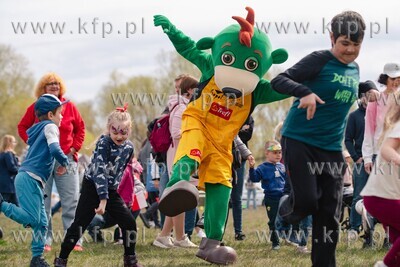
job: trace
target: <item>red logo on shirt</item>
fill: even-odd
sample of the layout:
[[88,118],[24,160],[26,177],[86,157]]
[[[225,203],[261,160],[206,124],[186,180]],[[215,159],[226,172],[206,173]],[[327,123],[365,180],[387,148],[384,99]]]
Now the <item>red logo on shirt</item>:
[[213,102],[211,106],[209,111],[210,113],[219,117],[226,120],[229,120],[232,114],[233,110],[227,108],[217,103]]
[[199,157],[201,160],[201,151],[198,149],[193,149],[190,151],[190,155],[193,156]]

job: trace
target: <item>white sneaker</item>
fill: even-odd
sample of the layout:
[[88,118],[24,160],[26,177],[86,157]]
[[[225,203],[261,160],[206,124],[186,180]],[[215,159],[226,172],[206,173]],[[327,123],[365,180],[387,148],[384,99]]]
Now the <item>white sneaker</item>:
[[272,248],[272,250],[280,250],[280,245],[273,245]]
[[205,238],[206,236],[205,232],[204,232],[201,228],[197,234],[198,237],[201,238]]
[[174,247],[173,238],[170,236],[161,236],[159,234],[152,244],[157,247],[163,248],[166,249]]
[[174,241],[174,245],[175,247],[190,248],[198,248],[198,246],[189,240],[189,239],[186,234],[185,234],[183,239],[179,241],[175,239]]
[[308,254],[312,252],[308,250],[307,246],[298,246],[297,248],[297,252],[304,254]]
[[375,267],[387,267],[387,265],[385,265],[383,261],[377,261],[374,266]]

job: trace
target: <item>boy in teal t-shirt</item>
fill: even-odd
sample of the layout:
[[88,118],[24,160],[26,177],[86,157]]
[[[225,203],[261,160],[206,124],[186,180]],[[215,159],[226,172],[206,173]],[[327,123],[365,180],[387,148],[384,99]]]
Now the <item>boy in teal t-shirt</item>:
[[354,61],[358,56],[364,36],[365,24],[361,15],[352,11],[346,11],[332,18],[330,36],[332,46],[330,50],[316,51],[305,57],[292,67],[280,74],[271,81],[274,90],[280,93],[287,94],[297,97],[290,110],[282,128],[282,136],[283,158],[292,188],[291,195],[280,198],[279,215],[287,222],[292,224],[297,223],[308,215],[313,214],[312,245],[312,266],[336,266],[335,251],[338,239],[339,227],[338,223],[342,193],[344,168],[345,164],[342,154],[342,143],[348,111],[357,98],[357,92],[359,80],[359,67]]

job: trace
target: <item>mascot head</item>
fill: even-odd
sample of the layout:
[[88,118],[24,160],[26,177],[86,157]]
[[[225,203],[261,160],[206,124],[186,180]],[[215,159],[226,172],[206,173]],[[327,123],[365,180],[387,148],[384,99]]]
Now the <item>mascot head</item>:
[[272,64],[279,64],[285,62],[288,57],[288,53],[283,49],[272,50],[268,36],[263,32],[258,29],[254,29],[254,11],[250,7],[246,7],[248,14],[246,19],[235,16],[231,17],[236,20],[238,24],[229,26],[223,30],[213,38],[211,37],[206,37],[199,40],[196,45],[199,50],[211,49],[214,66],[215,77],[215,81],[218,87],[226,94],[234,94],[238,97],[250,94],[254,91],[261,78],[265,75]]

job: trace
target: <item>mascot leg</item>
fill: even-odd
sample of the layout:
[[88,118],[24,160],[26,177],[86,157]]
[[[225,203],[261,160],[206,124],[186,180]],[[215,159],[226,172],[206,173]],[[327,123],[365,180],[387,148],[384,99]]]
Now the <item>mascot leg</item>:
[[173,217],[182,213],[183,212],[194,209],[198,204],[198,191],[196,187],[188,182],[192,173],[195,171],[198,165],[197,161],[192,159],[187,156],[184,156],[178,161],[174,164],[171,177],[166,189],[164,191],[159,203],[159,210],[164,214],[169,217]]
[[225,224],[228,212],[228,204],[230,196],[231,188],[221,184],[212,184],[206,183],[205,214],[205,218],[204,225],[207,238],[203,238],[201,242],[196,256],[211,263],[223,265],[233,264],[237,259],[237,255],[234,249],[221,243],[225,228]]

